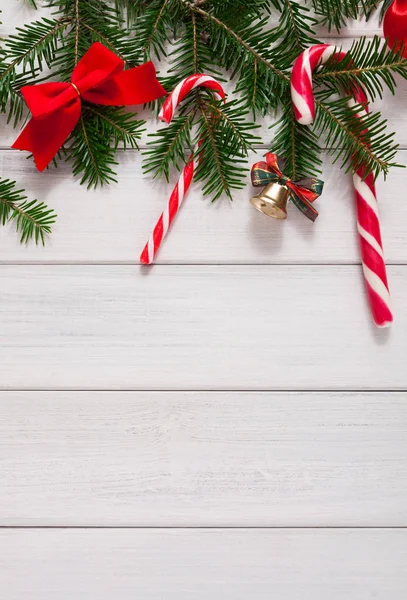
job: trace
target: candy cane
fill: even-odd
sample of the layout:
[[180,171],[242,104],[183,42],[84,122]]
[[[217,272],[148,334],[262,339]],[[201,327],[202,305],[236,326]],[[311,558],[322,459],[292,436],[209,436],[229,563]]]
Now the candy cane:
[[[393,320],[382,242],[375,187],[373,174],[369,172],[363,166],[354,172],[353,181],[356,195],[357,215],[357,226],[361,250],[363,272],[374,322],[380,327],[388,327]],[[335,54],[338,61],[343,60],[347,54],[330,45],[316,45],[303,52],[296,61],[293,68],[291,82],[292,101],[296,118],[303,125],[311,124],[315,115],[315,104],[312,86],[312,73],[318,66],[327,62],[329,58]],[[349,102],[350,108],[360,103],[364,108],[368,114],[368,99],[362,86],[353,86],[352,91],[353,97]]]
[[[159,218],[151,236],[144,248],[140,258],[141,264],[151,264],[178,211],[191,184],[197,164],[197,161],[193,153],[189,158],[170,197],[166,207],[164,211]],[[213,91],[216,99],[225,99],[225,94],[223,88],[215,79],[210,76],[202,74],[196,74],[188,77],[179,83],[166,100],[159,114],[159,118],[168,124],[172,121],[175,111],[178,106],[189,92],[198,87],[203,87]]]

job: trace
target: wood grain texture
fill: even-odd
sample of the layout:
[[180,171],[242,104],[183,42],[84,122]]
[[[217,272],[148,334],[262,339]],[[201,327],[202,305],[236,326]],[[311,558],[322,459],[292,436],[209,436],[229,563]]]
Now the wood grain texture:
[[407,385],[405,362],[407,345],[405,299],[407,295],[407,268],[399,266],[389,267],[397,326],[383,331],[374,327],[365,300],[360,267],[182,266],[131,267],[87,266],[1,266],[0,271],[0,321],[0,381],[3,389],[153,389],[256,390],[337,389],[405,389]]
[[[320,215],[316,223],[309,222],[293,205],[289,205],[289,219],[284,222],[272,220],[257,212],[249,203],[249,197],[257,192],[248,181],[246,189],[235,193],[233,204],[227,198],[212,204],[202,197],[199,183],[193,186],[157,258],[159,264],[205,263],[242,264],[321,263],[352,264],[361,262],[356,231],[356,215],[351,178],[327,160],[323,168],[325,191],[317,203]],[[41,198],[56,210],[59,218],[45,247],[21,246],[11,227],[2,232],[0,263],[28,262],[75,263],[138,263],[140,253],[170,193],[171,185],[142,175],[140,155],[129,151],[120,158],[119,183],[103,189],[89,192],[70,176],[70,166],[65,165],[41,175],[23,155],[8,151],[0,151],[0,171],[17,180],[30,197]],[[403,201],[406,172],[402,169],[395,169],[387,181],[378,183],[378,194],[385,251],[388,263],[407,263],[407,246],[404,242],[407,217],[407,203]],[[398,158],[400,162],[407,163],[407,151],[401,151]],[[251,157],[251,163],[262,159],[263,150]]]
[[225,599],[236,600],[281,598],[285,600],[390,600],[405,600],[407,588],[407,532],[403,530],[217,530],[37,530],[4,530],[0,532],[0,587],[7,592],[7,600],[70,600],[75,597],[90,600],[133,600],[138,597],[147,600],[191,600]]
[[[235,195],[235,202],[206,203],[195,185],[158,259],[163,265],[147,270],[134,265],[172,186],[141,176],[141,155],[129,151],[121,157],[118,185],[89,194],[71,177],[69,165],[39,175],[24,155],[7,149],[18,134],[4,120],[0,116],[0,175],[17,179],[30,196],[44,200],[60,213],[57,225],[47,248],[19,247],[15,234],[3,229],[0,274],[0,388],[0,403],[0,590],[6,600],[156,600],[164,598],[172,600],[270,600],[405,600],[407,591],[407,529],[407,516],[406,395],[405,388],[407,270],[405,172],[394,170],[386,184],[378,183],[382,226],[397,320],[392,331],[379,331],[371,324],[360,273],[351,182],[336,166],[324,165],[325,193],[319,202],[321,217],[314,227],[293,209],[285,225],[263,218],[248,205],[251,187]],[[407,148],[407,84],[403,82],[394,99],[387,93],[377,103],[402,146]],[[0,37],[45,13],[30,10],[26,2],[14,0],[2,5]],[[349,49],[353,37],[381,32],[376,19],[368,24],[354,23],[338,37],[321,30],[319,35]],[[270,118],[264,122],[261,131],[264,144],[252,160],[260,158],[271,139]],[[155,117],[146,112],[149,133],[158,129]],[[322,390],[318,392],[255,392],[259,390]],[[375,389],[371,393],[322,391]],[[407,163],[407,151],[400,151],[399,162]],[[150,390],[208,390],[155,392]]]
[[405,393],[218,393],[176,392],[172,393],[92,392],[9,392],[0,394],[0,526],[42,525],[51,526],[244,526],[407,526],[407,405]]

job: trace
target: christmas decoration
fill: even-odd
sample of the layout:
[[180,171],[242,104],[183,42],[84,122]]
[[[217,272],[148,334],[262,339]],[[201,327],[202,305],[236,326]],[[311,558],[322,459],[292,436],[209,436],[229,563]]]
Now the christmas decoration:
[[[197,162],[202,151],[202,149],[196,158],[197,151],[191,154],[170,197],[165,210],[160,217],[149,240],[146,245],[140,257],[141,264],[151,264],[174,218],[178,211],[191,184],[194,174]],[[200,87],[208,89],[212,91],[216,99],[221,100],[225,98],[225,94],[221,85],[213,78],[204,74],[195,74],[180,82],[170,95],[166,100],[160,112],[159,118],[168,124],[170,124],[174,116],[175,111],[184,98],[188,94],[193,90]],[[198,141],[198,148],[202,145],[202,141]]]
[[387,40],[390,47],[397,50],[401,50],[404,56],[407,56],[407,0],[393,0],[389,7],[387,2],[385,3],[388,7],[384,14],[383,25],[383,29],[384,35]]
[[284,175],[286,161],[273,153],[266,153],[266,162],[262,161],[255,164],[252,168],[251,176],[253,187],[266,186],[262,192],[251,199],[251,203],[261,212],[274,218],[283,219],[287,218],[286,205],[288,197],[307,218],[314,222],[319,214],[311,204],[321,195],[324,183],[320,180],[315,178],[305,178],[296,182],[292,180]]
[[[390,298],[383,252],[373,173],[355,157],[353,178],[356,194],[358,230],[362,256],[362,263],[366,286],[374,321],[380,327],[388,326],[393,320],[390,305]],[[312,124],[315,114],[315,103],[312,84],[312,74],[319,65],[329,62],[341,63],[341,68],[346,68],[343,64],[347,57],[346,53],[331,45],[316,45],[303,52],[294,64],[291,84],[293,105],[297,120],[304,125]],[[352,97],[348,98],[348,104],[351,111],[355,111],[354,115],[365,129],[365,135],[369,135],[368,126],[368,99],[362,86],[352,83],[351,89],[346,90],[352,93]]]
[[33,154],[38,170],[43,171],[72,132],[81,117],[81,98],[93,104],[104,105],[129,105],[146,103],[165,95],[165,90],[157,80],[153,64],[149,62],[137,67],[124,71],[124,61],[98,42],[95,42],[76,65],[69,83],[47,83],[22,87],[21,92],[32,114],[31,119],[12,147],[16,149],[27,150]]
[[[236,99],[224,105],[210,97],[205,90],[197,89],[184,101],[181,112],[167,128],[152,137],[144,162],[145,171],[168,179],[173,169],[182,170],[189,161],[190,149],[201,139],[208,149],[201,156],[194,178],[202,183],[202,193],[214,200],[224,195],[229,197],[246,183],[247,152],[260,140],[254,135],[255,121],[270,111],[279,115],[271,142],[272,151],[286,158],[285,176],[294,181],[319,175],[322,149],[319,140],[335,140],[333,153],[347,170],[357,162],[365,165],[375,178],[395,165],[397,146],[393,135],[385,131],[386,123],[377,112],[369,115],[369,136],[355,118],[359,108],[350,109],[346,99],[337,96],[344,89],[351,90],[353,85],[364,85],[369,101],[382,94],[385,86],[394,94],[397,76],[407,79],[407,61],[398,47],[387,49],[379,37],[354,42],[349,52],[349,68],[343,69],[331,61],[314,73],[316,116],[312,130],[297,123],[290,101],[290,73],[296,57],[309,47],[319,43],[316,34],[320,25],[339,31],[351,19],[366,17],[380,4],[386,9],[390,2],[372,0],[163,0],[46,0],[53,17],[40,18],[19,28],[3,42],[0,51],[0,111],[5,112],[10,123],[18,126],[27,116],[21,88],[51,81],[68,83],[76,66],[94,43],[98,42],[122,59],[127,70],[153,58],[156,65],[164,62],[167,75],[161,80],[165,89],[172,90],[178,82],[196,73],[205,72],[221,81],[228,80]],[[120,106],[105,106],[88,102],[81,96],[82,108],[77,124],[51,163],[70,161],[81,183],[91,187],[116,181],[115,167],[122,148],[136,149],[145,124]]]

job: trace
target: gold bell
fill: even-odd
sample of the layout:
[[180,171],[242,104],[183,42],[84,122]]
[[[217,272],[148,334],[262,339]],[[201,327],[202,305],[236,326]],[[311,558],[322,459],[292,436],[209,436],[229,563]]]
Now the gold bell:
[[259,194],[252,197],[250,201],[255,208],[266,215],[276,219],[287,219],[287,212],[286,208],[289,191],[286,187],[278,183],[274,182],[268,184]]

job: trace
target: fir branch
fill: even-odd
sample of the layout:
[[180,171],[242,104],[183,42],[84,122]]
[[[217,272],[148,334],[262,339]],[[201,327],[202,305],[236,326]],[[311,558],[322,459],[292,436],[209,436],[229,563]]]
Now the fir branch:
[[131,67],[139,64],[139,54],[137,46],[129,37],[123,29],[120,17],[112,6],[106,0],[52,0],[51,5],[61,11],[70,19],[72,26],[66,33],[62,44],[60,44],[55,54],[52,66],[56,71],[55,75],[62,80],[69,80],[73,70],[78,62],[94,42],[100,42],[124,60],[127,67]]
[[152,148],[143,153],[147,157],[144,166],[144,172],[148,173],[152,173],[155,178],[163,174],[168,181],[171,168],[174,167],[179,171],[185,165],[192,150],[193,144],[191,138],[191,133],[194,117],[193,113],[176,117],[169,125],[150,135],[153,140],[147,144]]
[[128,27],[131,28],[140,16],[141,17],[144,0],[115,0],[115,8],[117,13],[120,17],[123,22],[126,21]]
[[289,48],[294,50],[299,54],[308,46],[319,42],[314,38],[314,32],[317,21],[311,14],[308,7],[293,0],[273,0],[273,4],[280,12],[279,24],[277,30],[279,34],[279,42],[285,49]]
[[6,40],[5,45],[0,54],[0,111],[8,113],[8,122],[14,120],[15,126],[24,114],[24,103],[19,91],[23,86],[32,83],[33,79],[37,78],[43,67],[43,63],[50,67],[59,42],[69,24],[69,19],[62,18],[58,20],[45,18],[17,29],[16,34],[12,35]]
[[160,52],[165,55],[164,45],[166,40],[165,31],[165,12],[171,0],[164,0],[161,6],[158,6],[156,10],[156,17],[153,22],[151,27],[148,32],[146,39],[143,44],[142,50],[146,56],[150,56],[151,52],[151,48],[153,45],[154,50],[158,57]]
[[170,36],[170,32],[176,24],[179,6],[176,0],[151,0],[145,11],[140,14],[135,24],[135,40],[139,51],[146,60],[154,53],[159,59],[167,55],[167,43]]
[[114,152],[110,145],[109,140],[102,136],[99,126],[100,121],[98,116],[89,117],[85,119],[83,112],[72,136],[72,143],[69,147],[68,154],[73,160],[73,172],[75,176],[82,175],[80,182],[82,184],[86,183],[88,188],[95,187],[117,181],[113,167],[118,164],[114,158]]
[[[281,79],[286,81],[289,79],[287,75],[269,60],[265,57],[256,49],[255,44],[252,45],[228,25],[213,15],[196,5],[190,3],[185,0],[178,0],[181,2],[191,10],[205,18],[208,22],[214,26],[214,31],[220,30],[226,33],[228,37],[238,43],[240,47],[245,49],[259,63],[261,63]],[[251,34],[257,33],[266,22],[266,19],[260,22],[252,24]],[[271,43],[276,39],[274,33],[267,41]],[[263,46],[267,43],[263,38],[262,43]],[[246,33],[249,33],[248,29],[246,27]],[[228,53],[229,57],[231,53],[229,50]]]
[[395,74],[407,80],[407,59],[403,57],[403,50],[390,50],[379,36],[370,39],[362,38],[354,43],[344,59],[338,62],[333,56],[314,78],[315,82],[329,85],[339,92],[341,88],[350,91],[356,87],[362,85],[372,100],[378,96],[382,97],[385,85],[394,95],[397,84]]
[[378,5],[378,0],[312,0],[312,4],[315,12],[319,18],[321,24],[327,25],[329,30],[335,29],[339,32],[342,26],[346,25],[347,19],[357,19],[360,15],[367,17],[371,14],[372,10]]
[[341,160],[341,166],[347,170],[357,170],[363,166],[377,177],[380,173],[387,174],[390,167],[399,166],[394,160],[399,145],[394,141],[394,134],[385,134],[387,123],[378,113],[365,114],[364,107],[357,103],[353,107],[348,106],[349,97],[338,100],[329,100],[330,91],[317,93],[316,104],[316,116],[314,124],[315,129],[326,136],[326,143],[335,160]]
[[203,194],[211,196],[213,202],[223,194],[232,199],[231,189],[241,189],[245,187],[245,181],[248,170],[244,167],[249,150],[253,149],[254,144],[262,141],[251,132],[256,126],[246,121],[244,108],[235,101],[225,104],[219,101],[212,101],[200,100],[200,115],[198,119],[199,159],[196,175],[197,181],[204,181]]
[[[170,68],[167,76],[163,79],[163,84],[166,89],[171,90],[183,79],[195,73],[207,73],[212,75],[221,81],[224,80],[223,74],[213,66],[213,60],[208,45],[204,42],[206,33],[204,24],[201,19],[197,19],[195,13],[189,12],[186,16],[186,21],[182,29],[180,29],[178,38],[175,42],[173,51],[170,54]],[[194,95],[189,96],[191,101],[199,95],[199,91]]]
[[293,179],[297,180],[307,176],[318,176],[321,172],[320,167],[322,163],[321,156],[321,150],[318,143],[318,138],[310,127],[300,125],[297,121],[294,114],[289,92],[283,100],[283,111],[279,121],[271,127],[276,129],[276,134],[269,150],[286,158],[286,174]]
[[52,63],[52,57],[56,50],[58,41],[71,21],[67,18],[57,19],[59,20],[44,18],[24,26],[16,28],[17,33],[8,37],[5,44],[5,47],[8,59],[12,61],[8,66],[5,72],[0,74],[0,78],[4,76],[12,69],[21,65],[25,71],[31,71],[31,75],[35,75],[37,69],[42,70],[44,61],[48,68]]
[[226,20],[222,20],[207,10],[183,0],[177,0],[202,19],[208,30],[208,48],[212,58],[212,63],[218,64],[231,73],[231,78],[238,76],[236,91],[244,101],[247,108],[262,114],[277,107],[279,99],[289,84],[289,76],[286,72],[291,65],[292,59],[298,54],[289,49],[285,52],[281,52],[281,48],[274,47],[281,34],[281,30],[268,28],[268,17],[258,19],[253,16],[253,11],[244,13],[237,23],[232,27]]
[[46,235],[51,233],[51,227],[56,218],[56,214],[43,203],[36,200],[28,201],[23,191],[16,188],[16,182],[6,179],[0,179],[0,223],[4,225],[10,222],[14,222],[16,230],[20,235],[20,243],[26,243],[34,239],[37,244],[40,242],[44,244]]
[[121,145],[124,149],[128,148],[139,149],[138,142],[140,140],[145,123],[143,120],[136,120],[134,114],[127,111],[123,108],[95,106],[89,105],[84,110],[84,119],[88,116],[95,118],[95,126],[102,137],[106,140],[113,142],[113,146],[115,150]]

